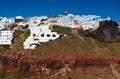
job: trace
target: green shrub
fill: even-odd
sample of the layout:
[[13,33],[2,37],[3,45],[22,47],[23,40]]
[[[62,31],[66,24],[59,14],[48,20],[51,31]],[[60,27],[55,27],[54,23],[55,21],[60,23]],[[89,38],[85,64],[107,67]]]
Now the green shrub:
[[1,46],[5,49],[10,49],[10,45],[3,45]]
[[87,30],[80,29],[76,30],[78,31],[80,35],[84,36],[88,35],[92,33],[91,30]]
[[20,35],[24,33],[22,32],[24,31],[16,30],[14,34],[14,38],[16,38],[20,36]]
[[21,47],[26,39],[27,39],[30,34],[30,30],[28,30],[24,32],[24,35],[19,42],[18,41],[17,47]]
[[57,25],[53,26],[53,31],[54,31],[60,34],[64,34],[71,35],[71,28],[67,27],[55,26]]

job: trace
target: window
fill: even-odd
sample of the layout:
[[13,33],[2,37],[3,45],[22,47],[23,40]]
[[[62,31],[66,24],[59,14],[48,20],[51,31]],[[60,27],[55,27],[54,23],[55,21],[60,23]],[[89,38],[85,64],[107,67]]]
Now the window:
[[50,37],[50,34],[47,34],[47,37]]
[[33,36],[36,36],[34,33]]
[[56,37],[55,33],[54,35],[51,36]]
[[41,34],[41,37],[44,37],[44,34]]
[[40,39],[35,39],[33,40],[38,41]]

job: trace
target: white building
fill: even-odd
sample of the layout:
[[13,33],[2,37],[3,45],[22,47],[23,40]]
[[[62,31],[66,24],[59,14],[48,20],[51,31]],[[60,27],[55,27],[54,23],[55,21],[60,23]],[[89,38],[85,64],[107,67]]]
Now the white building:
[[11,45],[13,40],[13,35],[14,31],[3,30],[5,31],[0,30],[0,45]]
[[40,25],[42,20],[44,19],[48,19],[48,17],[46,16],[41,16],[39,17],[35,16],[30,18],[29,19],[27,23],[29,26],[29,28]]
[[21,16],[16,16],[15,19],[25,19]]
[[73,21],[74,15],[73,14],[70,14],[66,15],[60,15],[57,19],[57,24],[61,26],[68,27],[75,28]]
[[118,27],[120,31],[120,23],[118,26]]
[[5,26],[4,23],[0,22],[0,29],[4,29]]
[[0,29],[4,29],[5,26],[8,26],[15,23],[15,19],[13,18],[1,17],[0,18]]
[[30,30],[31,34],[30,35],[26,40],[23,45],[24,49],[35,49],[36,45],[34,44],[40,44],[42,42],[46,42],[54,40],[60,37],[59,33],[58,35],[57,32],[53,32],[50,30],[48,25],[44,25],[46,26],[39,26],[31,27]]

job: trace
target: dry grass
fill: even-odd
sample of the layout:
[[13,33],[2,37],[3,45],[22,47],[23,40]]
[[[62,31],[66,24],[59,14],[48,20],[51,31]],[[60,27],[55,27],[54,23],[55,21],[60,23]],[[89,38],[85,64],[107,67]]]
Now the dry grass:
[[[69,28],[65,28],[56,26],[52,27],[54,28],[53,31],[57,31],[58,33],[67,34],[67,37],[55,40],[56,41],[51,41],[46,43],[42,43],[38,45],[38,47],[34,50],[33,51],[37,52],[38,56],[42,57],[44,56],[48,57],[47,56],[54,54],[60,54],[64,55],[71,56],[78,54],[83,53],[90,57],[94,57],[94,55],[99,54],[100,54],[107,57],[112,56],[120,56],[120,44],[119,42],[115,43],[111,43],[107,44],[102,43],[96,40],[94,40],[95,42],[94,44],[93,42],[90,38],[82,36],[80,37],[83,37],[85,41],[82,40],[73,34],[71,33],[71,29]],[[83,69],[79,70],[73,72],[74,74],[77,78],[78,79],[116,79],[113,76],[110,68],[106,68],[104,69],[99,71],[91,70],[87,70]],[[23,33],[25,34],[20,38],[18,42],[16,42],[15,46],[17,46],[16,49],[21,49],[21,48],[23,41],[28,35],[27,33]],[[15,39],[18,39],[21,34],[24,34],[21,32],[19,32]],[[7,51],[4,48],[0,47],[0,48],[2,52]],[[0,76],[4,75],[4,73],[0,72]],[[13,75],[15,74],[16,73],[9,73]],[[14,49],[11,49],[11,51],[14,51]],[[17,77],[15,76],[16,77],[13,76],[14,78],[14,79]],[[8,76],[4,77],[7,78],[7,77]]]

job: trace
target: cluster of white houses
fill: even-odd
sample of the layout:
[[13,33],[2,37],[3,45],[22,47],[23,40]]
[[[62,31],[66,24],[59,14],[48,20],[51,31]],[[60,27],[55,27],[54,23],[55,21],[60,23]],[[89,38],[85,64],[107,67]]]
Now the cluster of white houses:
[[[10,29],[15,22],[15,19],[13,18],[0,17],[0,45],[11,45],[13,41],[13,37],[14,31],[9,29],[9,27]],[[3,30],[6,29],[8,30]]]
[[[82,28],[84,30],[93,29],[94,30],[99,27],[99,22],[103,20],[107,20],[100,17],[102,16],[90,15],[81,15],[83,16],[78,15],[68,14],[67,13],[64,15],[59,15],[55,17],[48,19],[51,20],[47,22],[51,25],[57,25],[65,27],[76,28]],[[111,19],[109,17],[106,19]]]
[[21,16],[18,16],[14,19],[16,19],[16,24],[19,26],[24,26],[28,25],[30,27],[36,26],[42,24],[43,22],[46,23],[46,21],[41,21],[43,20],[47,20],[49,18],[47,16],[43,16],[37,17],[38,16],[30,17],[25,19]]
[[[18,16],[14,18],[12,18],[0,17],[0,45],[11,45],[13,41],[13,36],[15,28],[9,29],[13,26],[11,25],[15,25],[19,27],[19,26],[26,27],[27,24],[29,31],[30,29],[30,35],[23,44],[23,48],[26,49],[35,49],[36,45],[36,44],[40,44],[42,42],[47,42],[53,40],[54,40],[60,37],[60,34],[57,34],[57,32],[52,32],[49,28],[49,26],[56,25],[62,26],[63,27],[78,28],[82,28],[83,30],[92,29],[90,28],[95,29],[99,27],[99,22],[103,20],[106,20],[100,17],[101,16],[91,15],[81,15],[83,16],[70,14],[65,13],[65,15],[59,15],[55,17],[49,18],[46,16],[39,16],[41,17],[34,16],[36,17],[23,18],[22,16]],[[109,17],[106,19],[110,19]]]

